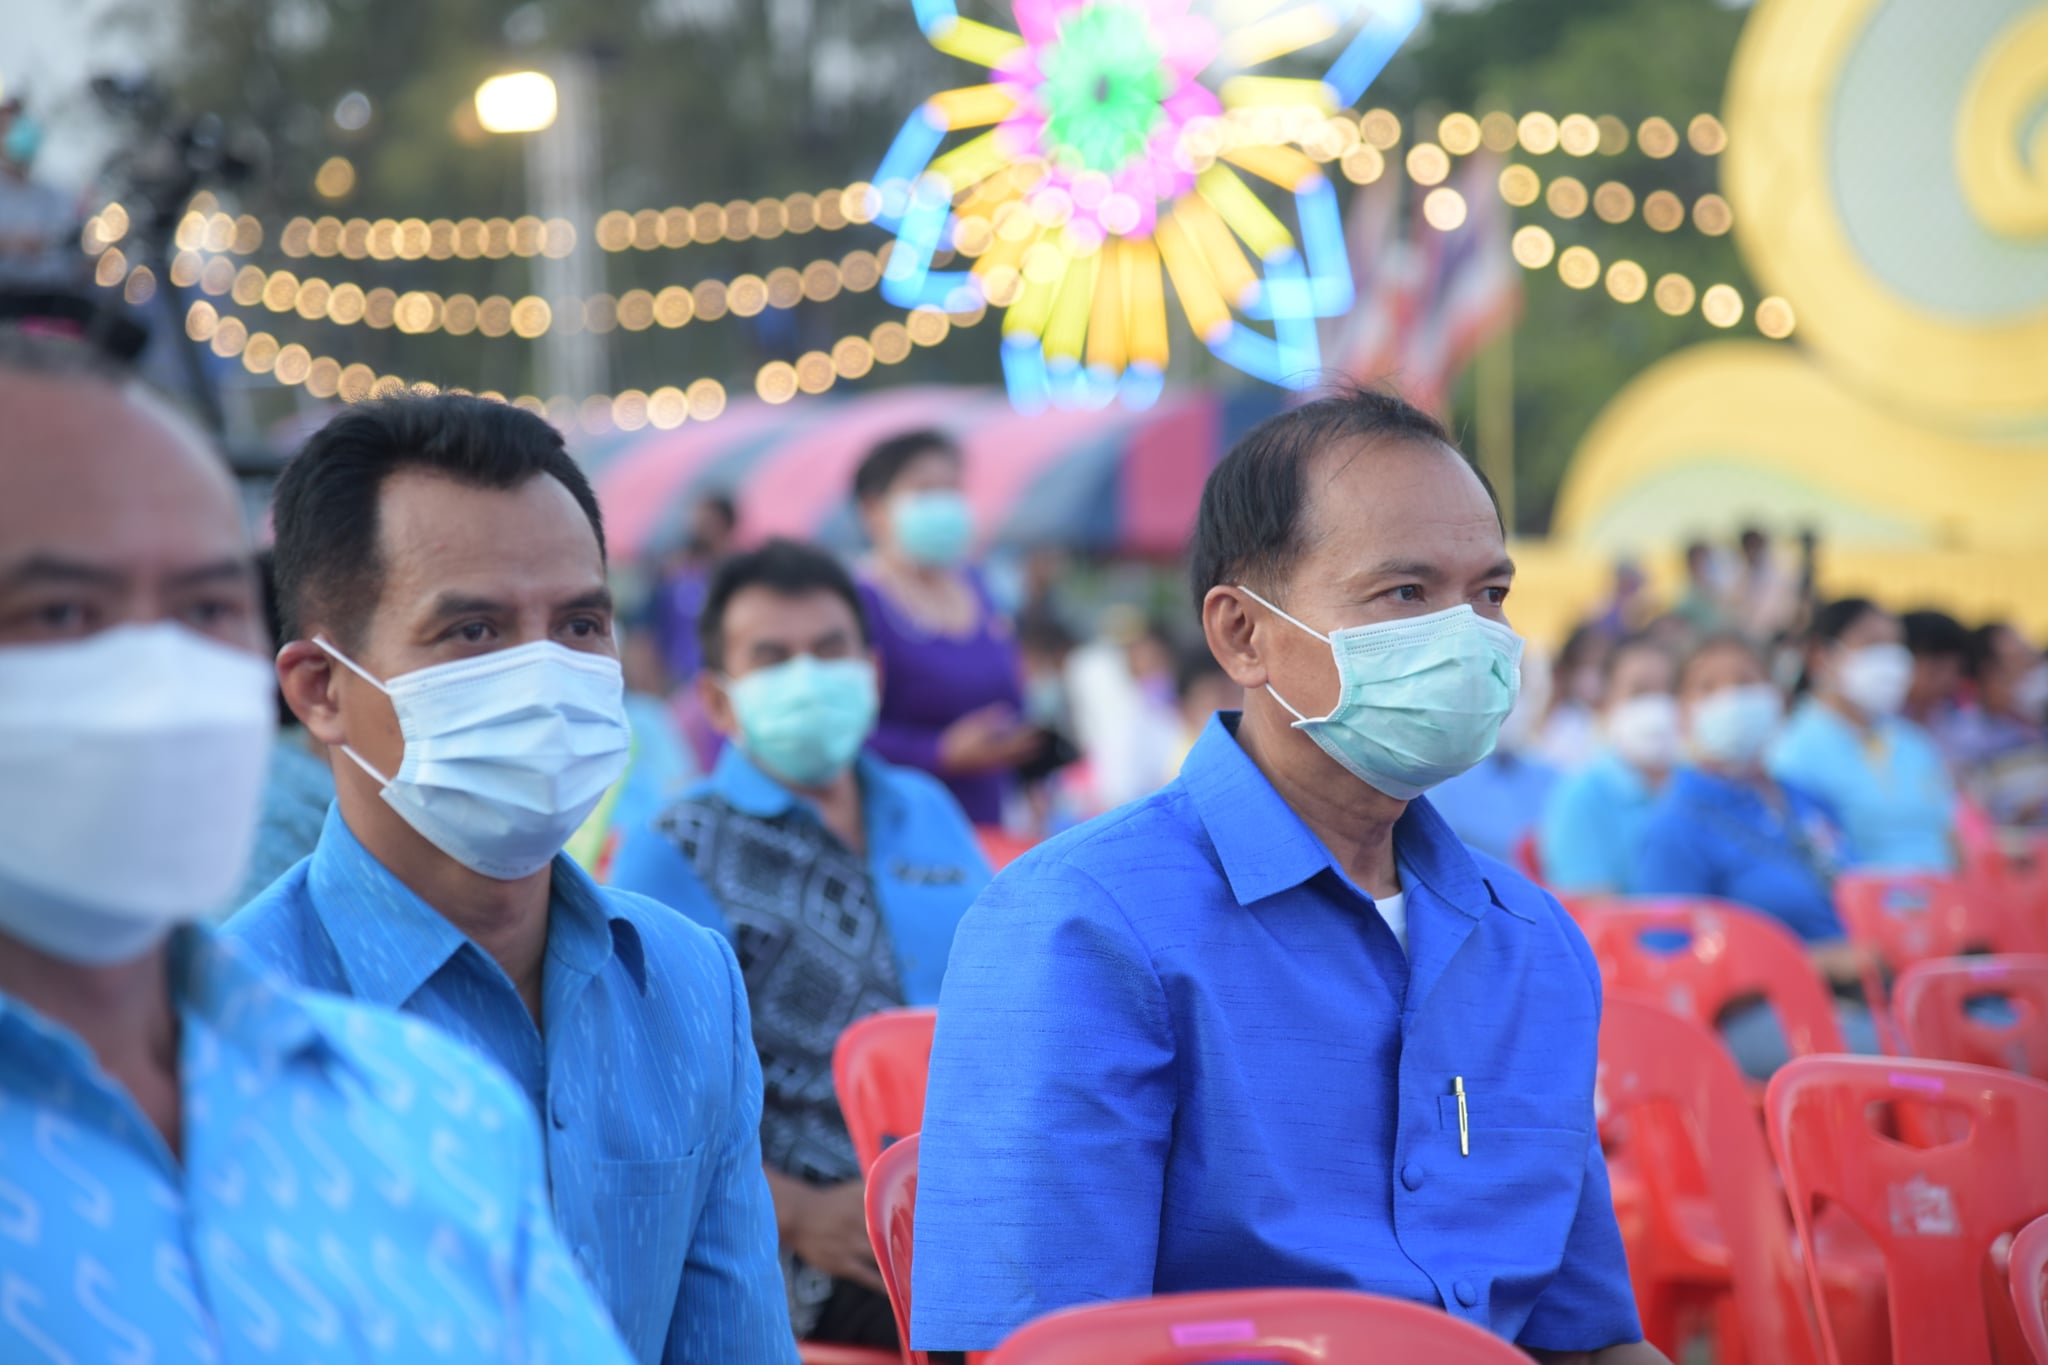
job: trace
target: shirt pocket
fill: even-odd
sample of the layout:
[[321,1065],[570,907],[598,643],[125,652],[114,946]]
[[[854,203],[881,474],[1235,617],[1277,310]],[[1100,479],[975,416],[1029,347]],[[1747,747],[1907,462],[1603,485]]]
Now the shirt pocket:
[[585,1170],[599,1245],[572,1248],[599,1296],[608,1307],[634,1355],[644,1360],[657,1357],[667,1336],[704,1198],[706,1144],[702,1144],[681,1155],[669,1158],[591,1161]]
[[1468,1092],[1466,1100],[1469,1155],[1460,1155],[1458,1097],[1439,1096],[1440,1157],[1433,1164],[1447,1176],[1461,1208],[1485,1208],[1488,1212],[1485,1266],[1489,1301],[1496,1316],[1527,1310],[1561,1265],[1580,1206],[1591,1145],[1590,1131],[1561,1121],[1569,1106],[1561,1099],[1552,1104],[1532,1097]]

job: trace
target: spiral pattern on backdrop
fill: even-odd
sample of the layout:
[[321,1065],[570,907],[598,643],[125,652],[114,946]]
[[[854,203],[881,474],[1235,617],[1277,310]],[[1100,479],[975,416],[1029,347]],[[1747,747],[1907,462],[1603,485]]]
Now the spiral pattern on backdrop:
[[1729,80],[1724,178],[1745,260],[1766,291],[1786,296],[1798,313],[1801,338],[1830,373],[1868,398],[1917,420],[1961,433],[2035,436],[2048,428],[2048,185],[2048,5],[2032,0],[1764,0],[1746,27]]

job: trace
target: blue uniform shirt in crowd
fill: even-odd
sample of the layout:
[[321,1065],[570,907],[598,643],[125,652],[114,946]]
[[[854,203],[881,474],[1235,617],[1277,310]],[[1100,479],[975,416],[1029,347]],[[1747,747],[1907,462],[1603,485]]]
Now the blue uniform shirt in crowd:
[[1900,718],[1881,719],[1868,740],[1833,710],[1810,696],[1797,708],[1769,755],[1768,767],[1775,776],[1826,802],[1841,822],[1857,867],[1941,872],[1955,868],[1952,838],[1957,798],[1945,765],[1931,738],[1916,723]]
[[1693,768],[1681,768],[1673,775],[1642,828],[1633,877],[1635,894],[1714,897],[1745,905],[1773,916],[1809,943],[1840,939],[1844,932],[1832,902],[1831,879],[1844,854],[1844,842],[1827,806],[1790,784],[1779,783],[1785,804],[1774,809],[1751,784]]
[[[1641,1337],[1592,1110],[1601,983],[1584,940],[1550,895],[1459,842],[1425,799],[1412,803],[1394,832],[1406,900],[1408,950],[1236,743],[1233,716],[1211,721],[1174,784],[1037,848],[997,877],[962,923],[944,985],[920,1151],[912,1339],[921,1350],[986,1349],[1035,1316],[1085,1302],[1230,1287],[1305,1286],[1357,1289],[1433,1305],[1531,1348],[1592,1350]],[[1455,1077],[1467,1093],[1470,1155],[1462,1155]]]
[[543,987],[544,1034],[498,964],[383,867],[354,837],[336,806],[316,850],[235,917],[226,928],[294,981],[416,1014],[474,1045],[505,1068],[542,1118],[555,1221],[642,1365],[727,1365],[735,1361],[796,1361],[777,1258],[776,1229],[759,1153],[761,1081],[736,961],[724,940],[641,898],[598,888],[568,857],[555,858]]
[[[865,752],[857,761],[867,843],[865,861],[890,939],[906,1005],[935,1005],[956,928],[964,909],[988,882],[987,863],[959,803],[941,783],[923,772],[889,764]],[[732,927],[687,860],[670,839],[651,827],[629,830],[613,861],[611,884],[671,906],[697,922],[729,936]],[[683,795],[686,800],[702,792],[713,793],[735,809],[763,820],[809,806],[759,769],[735,744],[725,747],[712,775]]]
[[1432,807],[1457,836],[1472,847],[1504,861],[1512,861],[1516,847],[1534,829],[1559,778],[1558,770],[1542,759],[1498,749],[1482,763],[1440,785],[1429,794]]
[[493,1065],[425,1024],[351,1002],[289,990],[234,947],[188,928],[169,945],[171,999],[178,1016],[182,1160],[75,1035],[0,994],[0,1361],[252,1362],[539,1361],[626,1365],[630,1358],[560,1244],[547,1211],[542,1154],[530,1107]]
[[1603,750],[1584,768],[1563,778],[1551,793],[1539,826],[1539,855],[1544,885],[1564,894],[1631,892],[1636,851],[1656,795],[1645,778],[1611,750]]

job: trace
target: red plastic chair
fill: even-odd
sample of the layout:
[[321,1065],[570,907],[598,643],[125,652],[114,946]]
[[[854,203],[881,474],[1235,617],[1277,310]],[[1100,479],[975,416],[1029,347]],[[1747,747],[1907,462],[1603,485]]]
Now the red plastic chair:
[[[1912,1055],[1991,1067],[2048,1080],[2048,954],[1931,960],[1909,967],[1894,985],[1893,1006],[1897,1029]],[[1966,1007],[1971,1000],[1986,996],[2003,997],[2013,1010],[2014,1022],[2007,1026],[1992,1025],[1970,1015]]]
[[797,1344],[799,1365],[902,1365],[903,1357],[896,1352],[883,1349],[798,1340]]
[[[1879,960],[1865,971],[1865,993],[1884,1033],[1890,1035],[1885,976],[1895,977],[1917,962],[1982,953],[2017,953],[2031,951],[2038,945],[2022,899],[1989,882],[1968,883],[1958,878],[1930,874],[1867,872],[1841,874],[1834,886],[1836,908],[1851,938],[1873,950]],[[1886,1036],[1888,1046],[1898,1040]]]
[[976,839],[983,855],[993,871],[1000,871],[1035,846],[1037,841],[1015,835],[997,827],[977,826],[975,830]]
[[863,1170],[869,1169],[889,1142],[911,1135],[921,1129],[936,1014],[930,1007],[882,1010],[855,1021],[841,1033],[834,1047],[833,1074],[836,1095]]
[[[1885,1058],[1826,1057],[1795,1060],[1771,1079],[1766,1100],[1769,1129],[1813,1282],[1815,1209],[1822,1203],[1838,1207],[1877,1241],[1885,1260],[1894,1358],[1898,1363],[2024,1361],[2025,1347],[1995,1246],[2048,1208],[2048,1084],[2000,1071],[1954,1063]],[[1917,1148],[1884,1136],[1872,1125],[1886,1114],[1916,1109],[1937,1111],[1968,1127],[1966,1135],[1938,1146]],[[1822,1313],[1822,1334],[1833,1361],[1848,1362],[1829,1314]]]
[[[1600,1085],[1602,1122],[1627,1121],[1627,1143],[1642,1179],[1648,1236],[1630,1247],[1629,1268],[1646,1337],[1674,1360],[1682,1358],[1686,1322],[1707,1311],[1717,1315],[1722,1332],[1740,1334],[1749,1362],[1818,1365],[1825,1358],[1813,1322],[1805,1278],[1793,1251],[1790,1219],[1745,1082],[1714,1032],[1648,1000],[1609,995],[1600,1035]],[[1676,1177],[1687,1167],[1704,1172],[1705,1205]]]
[[2015,1239],[2011,1247],[2009,1275],[2013,1300],[2023,1333],[2038,1365],[2048,1365],[2048,1216],[2029,1223]]
[[[1607,988],[1647,996],[1711,1030],[1730,1003],[1759,996],[1774,1008],[1793,1057],[1845,1049],[1831,997],[1798,938],[1771,918],[1732,903],[1703,899],[1614,898],[1586,919],[1583,926]],[[1686,946],[1662,952],[1642,942],[1650,934],[1686,936]]]
[[1528,1365],[1528,1357],[1499,1338],[1436,1309],[1409,1302],[1335,1290],[1263,1289],[1177,1295],[1075,1308],[1047,1316],[1020,1328],[990,1358],[991,1365],[1184,1365],[1255,1360],[1280,1365],[1377,1365],[1381,1362],[1412,1361],[1441,1365]]
[[864,1197],[868,1233],[892,1308],[907,1365],[929,1365],[926,1353],[909,1349],[915,1207],[917,1192],[918,1136],[912,1132],[882,1152],[869,1170]]

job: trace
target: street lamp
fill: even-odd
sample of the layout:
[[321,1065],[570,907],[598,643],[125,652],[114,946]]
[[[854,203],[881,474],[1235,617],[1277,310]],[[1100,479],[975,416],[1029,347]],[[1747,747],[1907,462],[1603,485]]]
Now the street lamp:
[[485,80],[475,92],[474,101],[479,122],[486,131],[498,134],[533,133],[548,129],[555,121],[558,109],[558,94],[555,82],[547,74],[536,71],[522,71],[498,75]]
[[[547,60],[548,71],[531,70],[505,73],[487,79],[475,90],[474,103],[479,124],[491,134],[525,134],[526,190],[538,217],[569,220],[581,234],[595,218],[596,177],[600,163],[594,95],[595,76],[588,56],[564,52]],[[536,378],[545,395],[580,399],[606,390],[607,368],[602,339],[583,327],[583,302],[602,287],[602,263],[596,252],[574,249],[567,254],[543,253],[533,261],[535,291],[552,305],[553,323],[540,340]]]

